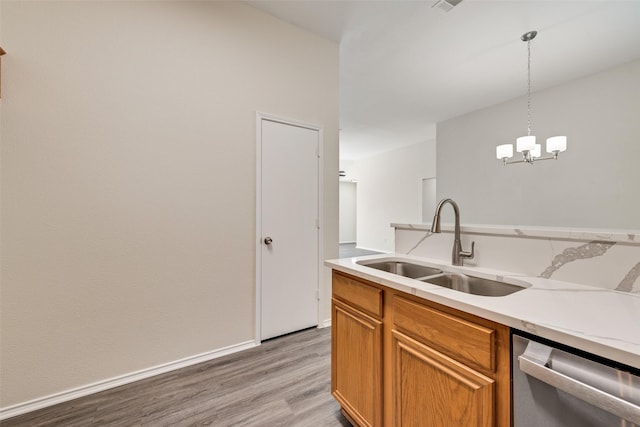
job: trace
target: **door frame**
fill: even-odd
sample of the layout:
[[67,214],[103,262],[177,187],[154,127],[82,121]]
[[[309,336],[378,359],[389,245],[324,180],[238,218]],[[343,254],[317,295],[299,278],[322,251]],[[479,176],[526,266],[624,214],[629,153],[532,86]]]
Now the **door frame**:
[[323,280],[324,236],[324,158],[324,141],[323,128],[317,125],[256,111],[256,230],[255,241],[255,274],[256,280],[255,303],[255,321],[254,340],[256,345],[260,345],[261,341],[262,285],[262,206],[262,121],[266,120],[278,123],[310,129],[318,132],[318,149],[317,153],[318,171],[318,199],[317,204],[318,210],[317,214],[318,222],[317,226],[318,232],[318,247],[316,297],[316,323],[320,327],[320,286]]

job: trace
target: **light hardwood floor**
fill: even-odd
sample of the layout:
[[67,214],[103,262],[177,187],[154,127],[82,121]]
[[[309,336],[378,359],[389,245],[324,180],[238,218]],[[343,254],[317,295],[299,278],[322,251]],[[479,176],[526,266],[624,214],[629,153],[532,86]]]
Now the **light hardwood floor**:
[[55,426],[63,427],[204,426],[236,427],[243,426],[346,427],[350,425],[340,412],[339,406],[330,395],[330,328],[320,329],[313,328],[264,342],[261,346],[241,352],[47,408],[0,422],[1,427],[28,427]]
[[339,258],[348,258],[369,255],[373,255],[382,254],[382,252],[378,252],[359,248],[356,247],[356,243],[340,243],[339,246]]

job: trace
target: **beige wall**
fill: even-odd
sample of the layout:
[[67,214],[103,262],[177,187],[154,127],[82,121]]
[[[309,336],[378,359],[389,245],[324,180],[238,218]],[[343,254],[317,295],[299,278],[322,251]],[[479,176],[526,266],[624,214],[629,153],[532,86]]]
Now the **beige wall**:
[[[2,2],[1,37],[8,54],[3,58],[2,139],[2,170],[1,407],[8,406],[255,339],[255,116],[256,110],[320,125],[324,128],[325,258],[337,257],[338,143],[338,46],[239,3],[209,2]],[[322,292],[321,321],[329,317],[329,277],[325,273]]]
[[[532,94],[532,134],[536,135],[545,155],[545,138],[556,135],[568,135],[567,150],[555,161],[544,161],[533,165],[517,164],[505,167],[495,156],[495,145],[512,143],[526,132],[527,109],[526,96],[442,122],[437,124],[437,156],[438,198],[451,197],[460,205],[463,223],[576,227],[587,228],[640,229],[640,200],[638,196],[640,145],[640,59],[605,71]],[[452,211],[447,208],[447,221],[452,221]]]

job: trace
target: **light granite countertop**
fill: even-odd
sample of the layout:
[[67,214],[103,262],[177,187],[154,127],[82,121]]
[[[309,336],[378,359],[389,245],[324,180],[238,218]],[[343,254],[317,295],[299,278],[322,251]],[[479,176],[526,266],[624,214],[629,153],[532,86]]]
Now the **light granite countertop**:
[[[640,369],[640,295],[539,277],[535,277],[478,267],[455,267],[440,260],[399,254],[377,255],[324,261],[326,266],[364,279],[469,313],[624,364]],[[497,279],[527,286],[524,290],[502,297],[492,297],[472,295],[378,270],[358,264],[358,261],[382,260],[400,259],[435,267],[448,271],[465,273],[489,279]]]

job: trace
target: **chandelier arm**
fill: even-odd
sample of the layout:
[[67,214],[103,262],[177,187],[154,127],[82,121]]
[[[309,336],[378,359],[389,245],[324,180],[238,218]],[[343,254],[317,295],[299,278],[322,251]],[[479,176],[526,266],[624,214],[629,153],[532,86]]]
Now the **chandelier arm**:
[[552,155],[543,157],[533,158],[524,158],[520,160],[515,160],[509,161],[505,159],[507,158],[503,158],[503,163],[505,166],[507,165],[519,163],[527,163],[532,164],[535,162],[546,160],[557,160],[558,156],[558,152],[554,152]]

